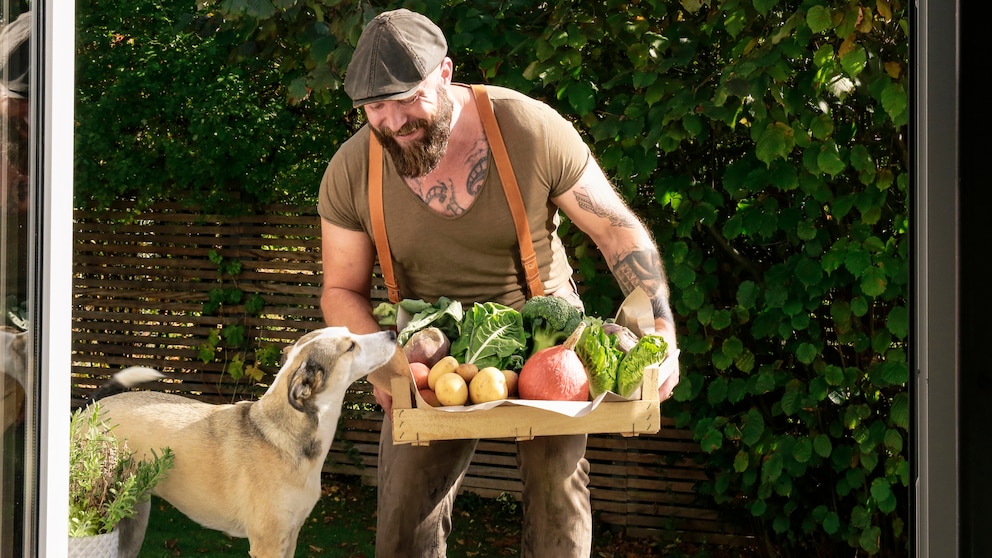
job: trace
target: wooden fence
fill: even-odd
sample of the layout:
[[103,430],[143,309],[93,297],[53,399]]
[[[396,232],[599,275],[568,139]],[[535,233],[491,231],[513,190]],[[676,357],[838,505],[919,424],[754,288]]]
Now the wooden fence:
[[[223,372],[227,363],[239,358],[251,365],[255,348],[288,346],[307,330],[323,326],[318,303],[320,281],[319,220],[312,208],[268,207],[260,214],[241,217],[203,216],[175,206],[161,205],[137,215],[122,207],[99,211],[77,210],[74,226],[73,405],[80,405],[86,393],[123,366],[146,365],[164,371],[168,379],[149,388],[167,390],[215,403],[257,397],[270,375],[257,384],[245,378],[235,381]],[[656,535],[721,544],[744,543],[740,530],[723,523],[715,510],[697,504],[696,483],[704,478],[699,449],[688,433],[663,420],[660,434],[630,438],[610,435],[590,435],[587,453],[591,466],[592,505],[598,520],[624,528],[631,535]],[[361,380],[351,388],[336,439],[325,467],[328,472],[357,476],[374,485],[381,415],[367,382]],[[505,493],[519,499],[521,487],[511,440],[482,440],[462,489],[491,498]],[[226,349],[222,338],[219,349],[212,350],[211,334],[239,332],[244,328],[247,349]],[[381,278],[373,277],[373,299],[386,299]],[[248,312],[252,295],[260,296],[265,306]],[[227,300],[216,312],[205,312],[218,298]],[[218,359],[203,362],[202,351],[217,353]],[[245,293],[240,302],[224,293]]]

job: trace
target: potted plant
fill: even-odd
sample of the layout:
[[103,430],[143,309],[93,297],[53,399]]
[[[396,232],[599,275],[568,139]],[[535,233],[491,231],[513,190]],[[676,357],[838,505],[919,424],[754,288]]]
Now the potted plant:
[[75,555],[91,557],[98,556],[93,547],[102,548],[105,556],[117,556],[118,525],[121,520],[135,515],[137,505],[149,499],[151,490],[174,464],[174,456],[170,448],[163,448],[160,455],[154,452],[151,460],[137,460],[124,441],[112,436],[113,426],[102,418],[98,402],[73,412],[70,426],[69,541],[71,557],[76,547],[87,546]]

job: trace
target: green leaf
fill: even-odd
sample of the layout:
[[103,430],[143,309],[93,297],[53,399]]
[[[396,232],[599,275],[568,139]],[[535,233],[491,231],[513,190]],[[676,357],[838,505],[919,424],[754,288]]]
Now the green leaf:
[[763,16],[767,15],[770,10],[778,4],[778,0],[753,0],[753,5],[756,11]]
[[[725,329],[731,325],[731,319],[732,317],[730,311],[723,309],[714,311],[710,324],[717,331]],[[734,358],[739,354],[739,352],[733,353],[727,352],[726,347],[724,349],[725,353]]]
[[833,511],[828,511],[822,522],[823,528],[826,533],[830,535],[833,535],[837,533],[840,527],[840,519],[838,514]]
[[900,386],[905,385],[909,379],[909,369],[907,363],[903,362],[886,361],[880,365],[881,369],[881,376],[884,382],[889,385]]
[[747,450],[741,449],[736,453],[734,460],[734,469],[736,473],[741,473],[747,470],[749,466],[749,456]]
[[850,245],[846,253],[844,260],[845,267],[853,276],[860,277],[871,265],[871,257],[870,253],[859,245]]
[[902,434],[896,429],[890,428],[886,430],[883,444],[887,450],[893,453],[898,454],[902,452],[904,445]]
[[781,404],[782,411],[788,416],[796,414],[802,407],[802,396],[794,382],[790,382],[790,383],[782,397]]
[[887,276],[883,270],[876,267],[870,267],[861,277],[861,289],[866,295],[875,297],[880,296],[885,292],[887,285]]
[[818,349],[813,345],[809,343],[803,343],[797,348],[796,352],[797,358],[804,364],[810,364],[815,360],[819,353]]
[[882,106],[891,118],[894,120],[899,116],[907,111],[908,99],[906,92],[901,83],[895,82],[891,82],[885,89],[882,94]]
[[727,393],[727,400],[732,403],[738,403],[743,400],[747,393],[747,386],[746,381],[740,378],[735,378],[730,381]]
[[802,438],[797,441],[792,450],[793,458],[800,463],[807,463],[812,458],[813,452],[813,445],[809,438]]
[[760,517],[764,515],[767,510],[767,502],[763,499],[758,499],[753,501],[750,505],[750,510],[752,515],[756,517]]
[[741,431],[742,433],[742,442],[749,446],[756,444],[760,439],[764,432],[765,428],[764,420],[762,414],[755,409],[751,409],[745,416]]
[[700,443],[701,449],[707,453],[711,453],[721,448],[722,447],[723,437],[722,433],[718,430],[714,429],[710,429],[704,436]]
[[778,452],[774,452],[764,460],[761,469],[761,477],[763,482],[772,483],[779,479],[782,474],[784,462],[782,454]]
[[570,104],[578,114],[586,114],[590,112],[595,108],[596,101],[593,88],[588,83],[574,83],[569,85],[567,91],[567,97]]
[[856,46],[855,48],[841,56],[841,65],[844,70],[850,77],[855,78],[865,69],[867,62],[867,54],[864,48],[860,46]]
[[831,11],[827,7],[820,5],[815,5],[810,8],[806,16],[806,22],[810,29],[814,33],[821,33],[833,27],[833,23]]
[[231,377],[234,381],[240,380],[244,375],[244,361],[239,357],[234,357],[228,364],[225,370]]
[[792,150],[795,145],[794,133],[791,127],[784,123],[780,122],[775,122],[768,125],[763,132],[757,137],[755,152],[759,160],[769,165],[776,159],[785,159]]
[[908,312],[905,306],[894,306],[890,311],[886,319],[886,325],[890,332],[898,339],[904,339],[908,336],[909,322],[909,317]]
[[833,120],[827,114],[817,114],[810,123],[810,132],[815,139],[823,141],[828,139],[833,134],[834,128]]
[[754,281],[746,280],[739,284],[737,292],[737,303],[743,308],[750,309],[756,306],[759,290],[757,285]]
[[707,401],[714,406],[726,400],[728,385],[727,379],[723,377],[719,377],[710,382],[707,392]]
[[909,397],[907,393],[901,392],[894,397],[893,399],[889,418],[892,424],[905,430],[909,430],[909,414],[910,408]]
[[[815,221],[807,220],[801,220],[797,226],[797,236],[802,240],[808,241],[816,238],[818,231],[817,225]],[[818,269],[823,270],[818,264]]]
[[832,141],[828,141],[823,143],[817,157],[817,165],[820,171],[833,177],[843,172],[846,166],[840,155],[837,145]]
[[[808,258],[804,258],[799,260],[796,266],[796,276],[804,286],[808,288],[817,285],[822,281],[824,273],[823,268],[821,263],[815,260]],[[815,227],[811,227],[813,230],[815,235]]]
[[879,550],[879,540],[881,536],[881,529],[877,526],[868,526],[861,534],[858,540],[860,547],[870,555],[878,554]]
[[824,458],[829,458],[832,451],[832,443],[830,437],[825,434],[818,434],[813,441],[813,448],[817,455]]

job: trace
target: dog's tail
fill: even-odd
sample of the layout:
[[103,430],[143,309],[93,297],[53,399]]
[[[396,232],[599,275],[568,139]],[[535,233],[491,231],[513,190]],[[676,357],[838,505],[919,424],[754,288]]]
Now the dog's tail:
[[140,366],[133,366],[124,369],[117,373],[105,384],[96,390],[90,395],[90,399],[94,401],[112,395],[126,391],[141,384],[157,380],[166,376],[158,371],[151,368]]

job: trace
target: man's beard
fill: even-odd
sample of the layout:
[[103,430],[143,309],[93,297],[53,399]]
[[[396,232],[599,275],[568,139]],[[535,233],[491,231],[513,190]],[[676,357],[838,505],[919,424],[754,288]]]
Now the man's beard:
[[[445,152],[450,134],[450,127],[453,109],[453,103],[443,87],[439,86],[437,90],[438,110],[431,121],[422,119],[408,123],[395,132],[385,128],[381,130],[371,127],[372,131],[392,158],[398,174],[405,178],[418,178],[432,172],[438,165]],[[425,131],[423,137],[403,147],[395,140],[395,136],[407,134],[421,128]]]

